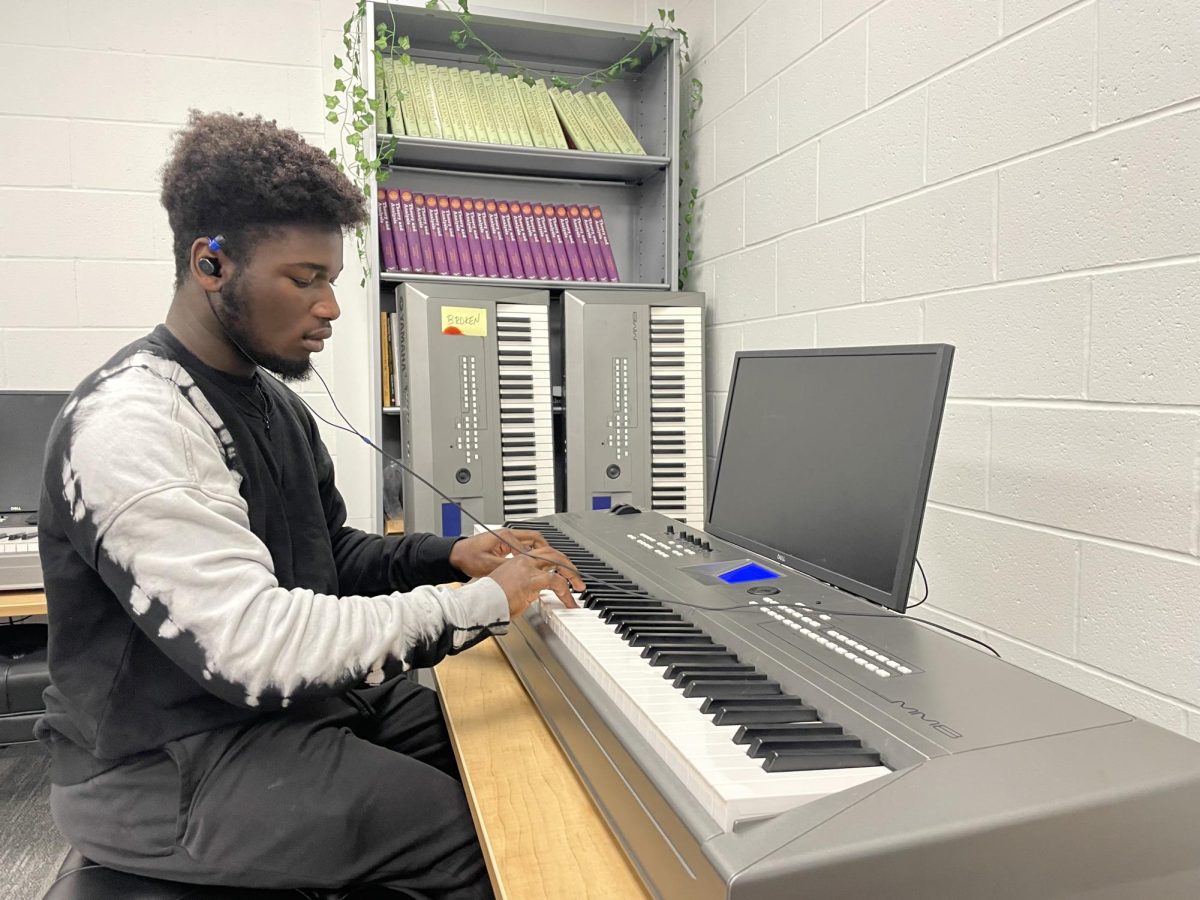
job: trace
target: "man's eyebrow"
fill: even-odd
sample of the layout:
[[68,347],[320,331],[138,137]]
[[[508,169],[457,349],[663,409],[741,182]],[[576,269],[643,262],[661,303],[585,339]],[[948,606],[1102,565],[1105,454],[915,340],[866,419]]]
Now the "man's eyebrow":
[[322,264],[311,262],[295,262],[289,264],[298,267],[311,269],[319,273],[324,273],[328,272],[328,267]]

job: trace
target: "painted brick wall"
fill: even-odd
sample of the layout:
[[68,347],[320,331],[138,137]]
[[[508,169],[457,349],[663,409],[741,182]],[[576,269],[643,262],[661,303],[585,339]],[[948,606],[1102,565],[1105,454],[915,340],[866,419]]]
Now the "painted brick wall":
[[[333,87],[332,57],[341,51],[342,25],[354,8],[354,0],[209,0],[202,9],[179,0],[122,0],[116,12],[79,0],[4,0],[0,5],[0,81],[7,86],[0,105],[0,389],[69,389],[118,349],[161,322],[170,303],[173,278],[170,233],[158,199],[160,174],[172,136],[191,108],[260,114],[298,131],[309,142],[325,148],[338,138],[325,116],[324,93]],[[314,362],[338,397],[339,406],[360,430],[369,431],[372,376],[365,351],[373,302],[359,285],[361,273],[353,243],[348,241],[338,295],[342,310],[335,338]],[[372,452],[355,437],[321,426],[336,463],[352,526],[373,528]],[[638,24],[649,22],[645,0],[510,0],[499,5],[516,10]],[[325,418],[338,419],[319,382],[310,379],[298,390]]]
[[1013,662],[1200,740],[1200,26],[1200,8],[1191,0],[765,0],[691,0],[676,9],[694,44],[692,71],[705,85],[691,159],[702,198],[694,286],[709,293],[710,448],[714,450],[734,350],[943,340],[958,347],[920,554],[932,584],[929,617],[987,640]]

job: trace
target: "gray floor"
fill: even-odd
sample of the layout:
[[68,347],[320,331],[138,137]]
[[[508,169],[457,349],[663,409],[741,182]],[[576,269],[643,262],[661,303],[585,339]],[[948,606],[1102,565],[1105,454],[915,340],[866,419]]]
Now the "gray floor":
[[38,743],[0,747],[0,874],[0,900],[39,900],[51,882],[66,852],[67,846],[52,822],[49,809],[49,760]]

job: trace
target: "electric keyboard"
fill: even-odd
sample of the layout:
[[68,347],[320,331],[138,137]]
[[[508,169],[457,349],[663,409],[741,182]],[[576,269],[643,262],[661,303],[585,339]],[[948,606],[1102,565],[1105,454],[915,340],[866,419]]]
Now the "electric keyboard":
[[564,292],[564,354],[567,430],[567,510],[607,509],[620,503],[632,503],[654,509],[686,523],[702,524],[705,508],[704,386],[703,377],[703,294],[694,293],[578,290]]
[[397,292],[402,453],[405,463],[447,492],[458,505],[446,501],[406,471],[403,482],[406,529],[455,536],[470,531],[459,505],[482,521],[554,513],[556,505],[551,407],[548,292],[536,290],[404,283]]
[[43,578],[40,563],[36,528],[24,527],[0,527],[0,590],[37,589],[42,588]]
[[499,640],[502,648],[651,892],[664,897],[787,898],[1155,898],[1200,896],[1200,745],[1031,674],[967,644],[653,512],[622,516],[592,511],[508,524],[538,530],[591,581],[578,610],[564,608],[549,593]]

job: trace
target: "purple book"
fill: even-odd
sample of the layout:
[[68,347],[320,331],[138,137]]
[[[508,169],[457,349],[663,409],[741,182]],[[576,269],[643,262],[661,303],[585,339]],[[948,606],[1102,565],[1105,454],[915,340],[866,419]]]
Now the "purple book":
[[509,206],[518,248],[526,278],[545,277],[537,271],[533,256],[530,240],[526,227],[520,204],[516,202],[510,202]]
[[553,220],[559,231],[566,251],[573,280],[578,281],[585,281],[585,275],[582,267],[580,254],[570,225],[566,206],[556,206],[555,211],[555,216]]
[[485,272],[491,277],[500,277],[500,272],[495,251],[492,232],[484,201],[480,199],[474,199],[473,204],[480,244],[483,255]]
[[414,272],[421,273],[429,271],[426,266],[423,254],[412,191],[404,190],[400,192],[400,203],[409,251],[409,256]]
[[542,205],[536,202],[532,206],[532,222],[540,244],[549,280],[562,280],[562,275],[556,257],[555,247],[551,239],[546,221],[545,211]]
[[527,277],[524,267],[513,220],[508,203],[504,201],[498,201],[497,205],[501,231],[511,271],[514,278],[523,278]]
[[490,198],[486,203],[486,221],[491,234],[496,262],[500,277],[506,278],[514,277],[508,261],[508,252],[505,243],[498,210],[498,203]]
[[568,208],[568,217],[569,227],[574,238],[586,280],[591,281],[599,280],[592,257],[589,245],[584,231],[578,206],[573,205]]
[[377,189],[377,208],[378,222],[381,250],[385,271],[394,271],[398,269],[392,238],[392,229],[385,189]]
[[467,235],[468,245],[474,271],[476,276],[488,275],[495,278],[494,265],[494,256],[490,270],[483,253],[482,243],[479,230],[479,224],[473,198],[461,198],[461,206],[463,211],[464,225]]
[[592,209],[585,205],[580,208],[580,217],[598,279],[602,281],[610,281],[603,250],[595,224],[592,218]]
[[554,207],[552,204],[546,204],[544,208],[545,225],[556,262],[561,280],[572,280],[572,273],[569,260]]
[[[470,239],[470,233],[467,227],[462,198],[456,197],[450,197],[450,207],[456,238],[458,242],[458,252],[464,275],[469,276],[483,276],[482,259],[477,243],[473,248]],[[479,266],[476,265],[476,255],[479,255]]]
[[434,232],[429,209],[428,209],[425,196],[420,194],[414,194],[414,204],[419,233],[419,239],[426,273],[433,273],[448,274],[438,268],[438,254],[433,239]]
[[454,276],[461,276],[464,272],[459,254],[456,234],[448,197],[439,195],[436,199],[438,214],[441,226],[449,273]]
[[550,277],[549,268],[545,260],[545,254],[551,251],[549,247],[544,248],[535,222],[532,203],[522,202],[520,209],[520,214],[529,243],[530,252],[532,256],[534,268],[539,278],[546,279]]
[[392,227],[392,237],[394,252],[398,267],[401,272],[412,272],[413,268],[411,263],[407,235],[405,229],[399,189],[387,189],[388,208]]
[[602,249],[606,268],[611,282],[616,282],[620,280],[613,250],[610,243],[601,209],[597,206],[591,208],[592,218],[597,232],[597,236]]

